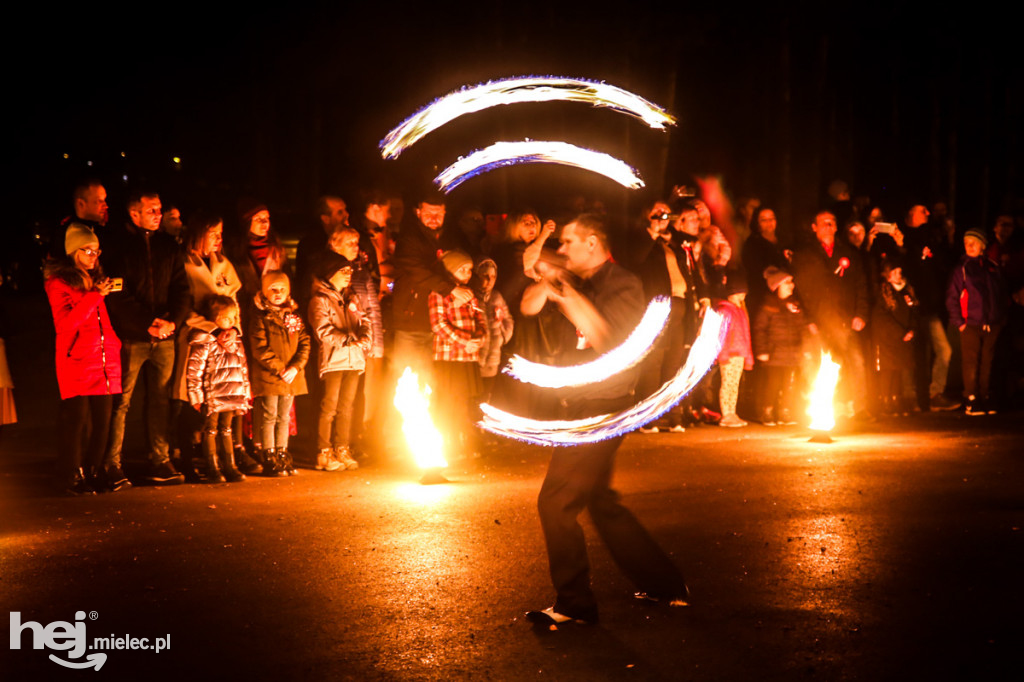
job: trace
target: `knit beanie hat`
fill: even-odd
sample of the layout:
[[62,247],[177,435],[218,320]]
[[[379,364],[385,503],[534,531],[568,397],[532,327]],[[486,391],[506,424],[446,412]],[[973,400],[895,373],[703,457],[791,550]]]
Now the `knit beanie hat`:
[[748,288],[746,279],[742,272],[738,270],[729,270],[726,274],[722,289],[723,295],[726,297],[736,294],[744,294],[748,293]]
[[964,238],[972,238],[976,239],[981,242],[983,248],[986,248],[988,244],[988,240],[986,234],[982,231],[978,229],[971,229],[964,234]]
[[238,201],[238,211],[240,219],[240,224],[242,228],[247,230],[253,216],[262,211],[269,210],[265,204],[249,197],[244,197]]
[[788,279],[792,279],[792,275],[789,273],[781,269],[774,266],[770,266],[764,270],[763,275],[769,288],[774,293],[782,283]]
[[442,254],[441,259],[444,266],[448,272],[454,275],[459,268],[468,263],[472,266],[472,259],[465,253],[459,250],[450,250]]
[[79,223],[72,223],[67,229],[65,237],[65,253],[70,256],[80,249],[88,246],[99,247],[99,240],[95,233],[88,227]]
[[344,267],[351,267],[351,262],[343,256],[333,251],[326,251],[323,256],[315,271],[316,276],[325,281],[329,280],[337,271]]

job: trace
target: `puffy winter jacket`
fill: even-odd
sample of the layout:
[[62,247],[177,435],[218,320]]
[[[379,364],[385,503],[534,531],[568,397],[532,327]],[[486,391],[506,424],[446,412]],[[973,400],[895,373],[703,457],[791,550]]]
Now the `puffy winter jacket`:
[[218,342],[214,333],[193,329],[189,337],[189,353],[186,372],[189,402],[194,405],[203,404],[207,412],[248,411],[251,395],[246,358],[241,338],[239,338],[232,349],[226,349]]
[[111,325],[103,297],[97,290],[84,291],[82,276],[72,269],[64,269],[46,280],[45,289],[52,309],[56,333],[56,371],[61,399],[90,395],[120,394],[122,390],[121,383],[120,342]]
[[[290,298],[287,305],[280,308],[272,307],[261,293],[255,296],[249,323],[249,345],[254,364],[251,378],[253,394],[258,396],[277,395],[303,395],[308,393],[304,370],[310,354],[310,338],[301,319],[295,314],[296,304]],[[291,367],[298,369],[298,374],[291,384],[285,382],[279,373]]]
[[965,324],[974,326],[997,325],[1005,322],[1009,305],[1009,296],[1006,290],[999,265],[986,257],[972,258],[965,255],[953,272],[947,291],[946,305],[952,325],[959,327]]
[[327,372],[347,370],[363,371],[365,367],[365,349],[369,347],[371,334],[369,320],[361,312],[354,296],[338,291],[328,283],[316,277],[313,287],[313,295],[309,305],[309,318],[315,335],[319,342],[319,376],[323,377]]

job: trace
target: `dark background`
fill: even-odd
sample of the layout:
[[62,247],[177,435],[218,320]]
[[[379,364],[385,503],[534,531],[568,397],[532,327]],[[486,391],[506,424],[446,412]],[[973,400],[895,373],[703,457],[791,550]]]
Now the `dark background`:
[[[122,9],[82,3],[74,8],[33,7],[26,22],[9,24],[4,53],[9,110],[16,112],[6,190],[13,192],[3,230],[20,236],[69,214],[71,185],[84,174],[102,178],[111,194],[111,222],[122,221],[125,190],[136,183],[154,187],[186,215],[199,206],[223,211],[230,223],[238,196],[252,195],[269,203],[279,228],[304,229],[312,203],[323,192],[338,192],[355,204],[358,189],[373,185],[408,194],[458,157],[500,139],[562,139],[619,156],[638,169],[654,194],[700,175],[719,174],[733,197],[753,194],[779,209],[782,230],[803,224],[807,213],[823,202],[829,181],[842,177],[898,220],[911,201],[948,201],[960,227],[991,225],[995,211],[1011,208],[1021,193],[1022,109],[1020,42],[1007,17],[964,5],[956,15],[906,3],[753,9],[737,5],[595,3],[550,5],[498,1],[456,10],[440,3],[411,9],[392,3],[245,6],[233,11],[211,5],[151,4]],[[462,85],[527,73],[603,79],[663,105],[680,120],[669,134],[650,130],[632,118],[575,104],[525,104],[463,117],[423,140],[396,161],[382,162],[376,144],[395,125],[426,103]],[[584,171],[521,165],[472,179],[450,195],[455,206],[472,203],[499,212],[521,202],[545,208],[568,193],[603,199],[616,215],[624,216],[630,192]]]

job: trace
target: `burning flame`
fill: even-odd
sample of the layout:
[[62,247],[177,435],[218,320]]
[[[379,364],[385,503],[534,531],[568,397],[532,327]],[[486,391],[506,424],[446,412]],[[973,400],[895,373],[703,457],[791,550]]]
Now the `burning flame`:
[[410,367],[406,367],[398,382],[393,403],[403,417],[403,432],[418,466],[423,469],[440,469],[448,466],[443,454],[443,437],[434,425],[429,412],[429,397],[432,390],[426,384],[422,391],[419,386],[418,375],[412,371]]
[[554,163],[589,170],[603,175],[629,189],[643,188],[644,183],[635,170],[624,162],[607,154],[579,147],[565,142],[555,141],[537,141],[528,140],[516,142],[501,141],[461,158],[441,172],[434,181],[446,194],[468,179],[496,168],[525,163]]
[[532,362],[518,355],[511,356],[503,372],[522,382],[548,388],[560,388],[600,382],[639,363],[650,351],[666,325],[670,312],[670,299],[664,296],[656,296],[650,303],[640,323],[622,344],[591,362],[570,366],[553,366]]
[[809,429],[820,431],[828,431],[834,428],[835,424],[833,405],[835,388],[838,381],[840,365],[832,361],[831,354],[823,351],[819,370],[810,393],[807,413],[811,418]]
[[463,115],[478,112],[495,106],[528,102],[566,101],[587,103],[597,107],[603,107],[638,118],[651,128],[662,129],[675,124],[675,119],[660,107],[629,91],[601,82],[574,78],[526,76],[507,78],[457,90],[434,101],[408,118],[391,131],[379,144],[384,159],[394,159],[424,136]]
[[500,410],[486,403],[479,405],[484,415],[477,425],[489,432],[531,443],[549,446],[568,446],[597,442],[622,435],[656,419],[666,412],[696,386],[716,360],[728,327],[727,321],[713,310],[707,310],[701,328],[682,369],[655,393],[628,409],[618,413],[575,420],[534,420]]

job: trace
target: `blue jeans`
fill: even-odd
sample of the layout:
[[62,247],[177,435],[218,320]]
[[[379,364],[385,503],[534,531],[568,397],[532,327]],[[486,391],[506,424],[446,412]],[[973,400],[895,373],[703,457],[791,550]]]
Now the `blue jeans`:
[[256,397],[257,413],[260,419],[259,427],[261,436],[261,444],[264,449],[287,449],[289,437],[290,412],[294,399],[294,395],[268,395]]
[[122,393],[116,404],[111,424],[109,445],[105,464],[121,466],[121,462],[126,418],[140,372],[145,368],[146,374],[145,383],[148,393],[146,397],[146,427],[150,461],[155,466],[169,461],[169,403],[170,387],[175,361],[175,343],[172,338],[156,342],[123,341],[121,354],[122,366]]
[[929,391],[929,395],[934,397],[943,393],[946,386],[952,351],[950,343],[946,334],[945,326],[937,315],[931,315],[924,320],[924,324],[927,328],[934,355]]

